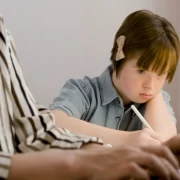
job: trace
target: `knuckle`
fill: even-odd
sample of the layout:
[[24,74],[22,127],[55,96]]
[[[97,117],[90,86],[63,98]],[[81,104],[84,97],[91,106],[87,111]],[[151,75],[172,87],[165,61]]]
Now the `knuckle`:
[[138,173],[140,177],[137,179],[148,180],[149,180],[149,176],[147,172],[139,172],[138,167],[138,166],[135,162],[130,162],[132,163],[129,163],[128,167],[127,167],[129,172],[130,172],[132,177],[133,176],[136,174],[137,176],[137,172]]
[[129,171],[133,173],[134,172],[136,171],[137,167],[135,163],[134,162],[130,162],[132,163],[129,163],[128,167]]
[[154,154],[149,154],[149,158],[147,159],[149,164],[153,164],[152,165],[157,163],[158,159],[158,157]]

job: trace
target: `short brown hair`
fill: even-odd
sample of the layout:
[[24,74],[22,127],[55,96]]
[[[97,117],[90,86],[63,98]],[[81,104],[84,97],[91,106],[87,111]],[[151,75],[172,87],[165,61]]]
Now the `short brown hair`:
[[[151,69],[156,72],[160,75],[167,71],[167,79],[169,83],[171,82],[175,73],[178,62],[179,57],[180,45],[179,38],[176,32],[171,23],[164,18],[151,12],[147,10],[140,10],[131,14],[126,18],[117,32],[115,36],[114,43],[111,53],[111,61],[114,68],[118,73],[126,61],[134,56],[138,55],[139,57],[137,64],[137,66],[146,70]],[[126,38],[125,43],[123,49],[124,55],[125,53],[125,58],[117,62],[115,59],[118,48],[116,40],[120,35],[124,35]]]

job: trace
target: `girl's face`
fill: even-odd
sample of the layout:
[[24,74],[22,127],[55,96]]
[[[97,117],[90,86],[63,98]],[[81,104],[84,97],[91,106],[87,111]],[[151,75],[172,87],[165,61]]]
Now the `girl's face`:
[[167,73],[164,73],[164,74],[160,76],[156,73],[149,70],[148,71],[138,68],[136,64],[137,62],[137,58],[130,60],[126,62],[120,71],[117,77],[116,76],[116,71],[114,70],[112,74],[112,80],[113,84],[123,101],[125,105],[129,104],[133,102],[138,103],[144,103],[146,102],[158,94],[164,85],[165,81],[166,81]]

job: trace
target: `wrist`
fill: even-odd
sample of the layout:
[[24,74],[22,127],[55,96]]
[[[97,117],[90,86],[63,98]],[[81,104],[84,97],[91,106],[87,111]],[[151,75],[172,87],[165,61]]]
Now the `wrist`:
[[163,96],[161,92],[161,91],[157,94],[147,102],[148,105],[150,101],[151,104],[151,102],[155,102],[155,103],[160,100],[163,100]]
[[129,140],[132,135],[133,132],[125,131],[117,131],[118,134],[117,135],[115,139],[117,139],[118,139],[118,143],[117,140],[116,141],[115,143],[112,143],[112,146],[117,145],[127,145],[128,142],[129,144]]

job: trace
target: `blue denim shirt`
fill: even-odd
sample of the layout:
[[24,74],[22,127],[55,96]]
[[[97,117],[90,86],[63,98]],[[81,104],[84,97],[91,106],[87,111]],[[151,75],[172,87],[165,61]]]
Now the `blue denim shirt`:
[[[63,111],[70,116],[84,120],[91,123],[110,128],[115,129],[130,131],[138,130],[142,128],[142,123],[130,108],[125,110],[123,104],[121,97],[117,93],[117,92],[112,83],[111,77],[112,67],[110,66],[105,69],[105,70],[100,76],[92,78],[86,76],[82,79],[72,79],[68,80],[60,91],[59,96],[55,98],[53,102],[50,106],[50,109],[58,109]],[[162,91],[163,96],[173,120],[176,121],[175,116],[174,118],[174,113],[169,103],[170,99],[169,94],[164,91]],[[135,102],[134,106],[135,105],[142,115],[144,115],[145,109],[145,104],[136,104]]]

